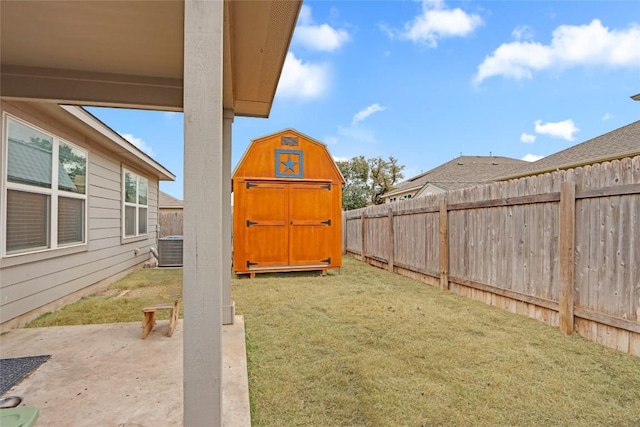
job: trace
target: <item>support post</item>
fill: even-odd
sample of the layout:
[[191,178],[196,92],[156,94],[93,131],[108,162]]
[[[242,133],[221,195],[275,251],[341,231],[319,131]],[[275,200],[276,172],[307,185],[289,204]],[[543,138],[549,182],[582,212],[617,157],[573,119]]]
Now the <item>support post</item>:
[[439,223],[440,244],[439,245],[440,271],[440,288],[447,291],[449,288],[448,276],[449,268],[449,256],[448,233],[448,221],[447,200],[443,198],[440,202]]
[[342,211],[342,254],[345,255],[347,254],[347,245],[348,241],[347,228],[347,215],[346,211]]
[[559,238],[559,304],[560,326],[561,332],[567,335],[572,333],[574,329],[574,269],[575,221],[575,182],[563,182],[561,185],[559,209],[559,223],[560,227]]
[[394,243],[395,241],[394,236],[394,232],[393,207],[389,205],[388,224],[388,269],[390,272],[394,272],[394,258],[395,252]]
[[365,261],[365,213],[364,209],[361,213],[361,249],[362,261]]
[[233,324],[235,315],[235,305],[231,298],[232,238],[232,219],[231,196],[231,160],[232,138],[232,125],[234,118],[234,111],[229,109],[225,109],[223,115],[223,149],[222,190],[223,197],[222,210],[222,230],[223,234],[222,249],[223,258],[222,271],[223,276],[222,287],[222,324]]
[[183,294],[184,309],[183,406],[183,424],[187,426],[222,425],[222,309],[223,256],[222,243],[225,237],[222,229],[223,205],[229,201],[223,194],[223,109],[222,105],[223,73],[223,1],[184,0],[184,243]]

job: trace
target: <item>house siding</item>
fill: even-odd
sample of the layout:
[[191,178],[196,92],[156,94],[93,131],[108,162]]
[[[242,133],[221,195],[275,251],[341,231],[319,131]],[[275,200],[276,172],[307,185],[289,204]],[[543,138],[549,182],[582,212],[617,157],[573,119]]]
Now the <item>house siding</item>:
[[[90,139],[66,128],[63,124],[51,122],[34,112],[25,111],[24,105],[18,108],[7,102],[2,102],[2,112],[7,112],[87,150],[88,156],[87,245],[71,248],[65,248],[29,254],[11,256],[0,259],[0,323],[3,330],[26,322],[39,313],[47,310],[47,306],[56,306],[55,302],[65,298],[68,303],[75,293],[79,299],[83,290],[99,283],[106,286],[110,279],[132,269],[139,268],[149,259],[149,249],[157,245],[157,210],[158,178],[140,172],[134,165],[121,162],[116,155],[110,154],[93,147]],[[143,238],[122,239],[122,171],[124,167],[148,179],[148,234]],[[6,174],[3,163],[0,167],[1,177]]]

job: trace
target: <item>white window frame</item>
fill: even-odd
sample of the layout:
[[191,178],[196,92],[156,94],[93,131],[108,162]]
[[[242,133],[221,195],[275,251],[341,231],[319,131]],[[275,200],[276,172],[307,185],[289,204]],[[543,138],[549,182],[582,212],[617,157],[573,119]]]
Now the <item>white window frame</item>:
[[[88,227],[89,151],[27,121],[4,111],[2,117],[3,131],[1,145],[3,162],[1,182],[3,200],[1,218],[2,236],[6,236],[7,218],[7,205],[6,201],[10,190],[46,195],[50,196],[49,215],[49,247],[44,247],[8,252],[6,238],[2,238],[0,244],[0,253],[2,258],[18,257],[31,254],[58,251],[68,248],[78,248],[86,250],[88,239]],[[9,182],[8,177],[8,123],[10,119],[35,130],[52,138],[52,167],[51,188],[41,187]],[[58,189],[59,148],[61,142],[85,153],[86,157],[85,184],[85,194],[79,194]],[[58,244],[58,201],[60,197],[79,199],[84,201],[84,218],[83,241],[66,244]]]
[[[145,176],[137,172],[133,169],[123,165],[122,168],[122,203],[121,207],[122,217],[121,232],[123,241],[143,240],[147,238],[149,234],[149,186],[150,180]],[[128,172],[136,177],[136,190],[135,203],[126,202],[126,175]],[[134,226],[135,234],[131,235],[126,235],[126,207],[135,207],[135,222]],[[140,179],[142,178],[147,181],[147,204],[145,205],[140,204],[138,195]],[[147,225],[145,233],[139,233],[139,221],[140,207],[146,208],[146,223]]]

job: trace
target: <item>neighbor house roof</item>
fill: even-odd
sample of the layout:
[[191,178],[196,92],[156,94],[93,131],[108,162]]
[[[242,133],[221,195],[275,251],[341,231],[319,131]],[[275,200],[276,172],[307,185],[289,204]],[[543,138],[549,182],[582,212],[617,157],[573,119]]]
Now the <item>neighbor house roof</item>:
[[452,160],[426,172],[411,178],[395,186],[393,190],[383,195],[384,198],[411,191],[418,191],[429,183],[445,190],[453,190],[467,187],[491,180],[528,162],[512,158],[500,156],[460,156]]
[[502,180],[513,179],[522,177],[571,168],[618,159],[640,155],[640,120],[632,123],[582,143],[548,156],[517,169],[512,170],[498,179]]
[[176,198],[166,193],[159,191],[159,208],[172,208],[177,209],[175,208],[183,209],[183,201]]
[[[11,182],[50,187],[51,183],[52,159],[52,152],[44,149],[33,144],[18,140],[13,138],[9,138],[8,151],[8,155],[11,160],[8,164],[8,178]],[[65,171],[63,167],[58,167],[58,184],[61,189],[72,191],[76,189],[76,186]]]

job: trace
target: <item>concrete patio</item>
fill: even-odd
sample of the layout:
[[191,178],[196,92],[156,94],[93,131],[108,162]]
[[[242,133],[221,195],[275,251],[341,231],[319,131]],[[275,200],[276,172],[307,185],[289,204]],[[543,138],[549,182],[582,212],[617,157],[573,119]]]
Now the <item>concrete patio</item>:
[[[183,424],[183,333],[181,320],[171,338],[165,336],[169,321],[158,321],[154,330],[145,340],[141,340],[141,322],[25,329],[14,329],[0,336],[0,358],[8,358],[47,355],[53,356],[4,395],[22,395],[23,405],[39,407],[40,416],[36,425],[49,426],[103,426],[140,427],[179,426]],[[223,426],[251,426],[243,317],[236,315],[234,324],[223,326]]]

